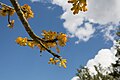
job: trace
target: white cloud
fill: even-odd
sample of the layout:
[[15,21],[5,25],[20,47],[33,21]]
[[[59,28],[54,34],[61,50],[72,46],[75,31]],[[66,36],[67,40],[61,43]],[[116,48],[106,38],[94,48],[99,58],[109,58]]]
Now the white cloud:
[[110,67],[111,63],[115,63],[115,62],[117,59],[113,53],[113,51],[112,53],[110,49],[101,49],[95,57],[94,59],[89,60],[86,66],[90,69],[90,72],[96,74],[96,72],[94,68],[94,65],[97,65],[97,67],[100,63],[103,68],[105,68]]
[[91,24],[87,23],[86,22],[84,27],[82,27],[78,28],[75,32],[75,36],[79,38],[79,40],[88,41],[92,36],[92,35],[95,31],[95,30],[92,26]]
[[71,79],[72,80],[80,80],[78,76],[76,76]]
[[[95,29],[92,25],[93,24],[98,23],[100,25],[104,26],[109,29],[108,30],[104,30],[103,34],[104,33],[106,34],[102,35],[106,38],[104,39],[110,40],[114,40],[114,37],[116,36],[111,35],[110,30],[111,32],[111,27],[107,26],[106,25],[112,22],[114,24],[118,24],[120,20],[120,7],[119,9],[120,5],[120,0],[88,0],[88,11],[86,12],[81,12],[77,15],[73,15],[71,11],[70,10],[70,9],[72,5],[67,3],[68,0],[52,0],[52,3],[61,6],[64,11],[65,12],[61,15],[61,19],[63,19],[66,21],[63,24],[65,29],[71,34],[72,34],[72,36],[76,37],[80,40],[76,42],[78,43],[80,41],[86,41],[90,39],[93,35],[95,33]],[[92,32],[87,32],[87,30],[83,27],[85,26],[81,27],[80,27],[84,22],[85,18],[86,19],[90,22],[87,23],[92,26],[91,31]],[[79,31],[78,33],[78,30],[82,30],[86,31],[86,34],[84,34],[81,32]],[[101,32],[101,30],[106,29],[104,28],[95,28],[97,29]],[[115,30],[115,27],[113,27],[112,30]],[[98,27],[102,27],[100,26],[95,26]],[[82,33],[82,38],[81,36]],[[87,34],[88,36],[85,35]],[[91,22],[92,24],[90,24]]]
[[100,63],[102,68],[107,68],[111,66],[111,63],[116,63],[114,62],[118,59],[115,57],[115,55],[117,51],[115,48],[115,46],[114,46],[112,47],[110,48],[112,49],[102,49],[99,51],[98,52],[96,56],[92,59],[89,60],[86,65],[90,70],[90,72],[96,74],[96,72],[94,68],[94,65],[98,66]]
[[[117,44],[117,43],[115,40],[113,43],[113,47],[112,47],[109,49],[103,49],[99,50],[95,57],[94,58],[89,60],[86,65],[85,67],[87,67],[90,71],[91,76],[92,75],[97,73],[94,67],[94,65],[99,66],[97,65],[101,64],[101,66],[104,70],[105,68],[108,73],[110,71],[106,69],[111,66],[111,63],[115,63],[115,61],[119,58],[115,57],[115,55],[117,51],[115,47]],[[73,76],[74,79],[73,80],[77,80],[77,78],[75,79]],[[104,75],[104,72],[103,73]],[[75,77],[76,77],[76,76],[75,75]]]
[[99,23],[102,24],[106,24],[110,22],[118,23],[120,20],[120,14],[119,16],[120,12],[120,7],[119,9],[120,5],[120,0],[88,0],[88,4],[89,2],[88,7],[89,9],[86,15],[88,18],[94,19],[94,21]]

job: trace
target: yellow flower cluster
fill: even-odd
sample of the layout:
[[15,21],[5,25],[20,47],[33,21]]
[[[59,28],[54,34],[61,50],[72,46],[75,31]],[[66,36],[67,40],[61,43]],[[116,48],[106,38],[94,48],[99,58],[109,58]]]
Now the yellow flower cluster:
[[33,11],[32,11],[30,6],[27,4],[23,4],[25,5],[21,6],[22,12],[23,10],[24,15],[26,18],[27,19],[35,17],[34,16],[34,15]]
[[[68,42],[67,37],[67,35],[62,33],[60,33],[49,31],[43,30],[43,35],[42,33],[43,39],[43,40],[47,42],[43,42],[45,43],[43,44],[48,48],[56,47],[56,50],[59,54],[60,51],[58,47],[58,45],[63,47],[64,45],[65,47],[67,40]],[[40,48],[41,49],[45,50],[43,49],[45,48],[41,48],[41,45]]]
[[27,44],[29,47],[34,48],[34,46],[37,44],[33,41],[28,41]]
[[56,37],[57,36],[57,32],[55,32],[43,30],[42,33],[43,31],[42,36],[44,36],[44,39],[47,40],[54,40]]
[[88,10],[86,6],[87,6],[86,0],[69,0],[68,3],[72,3],[73,5],[74,6],[70,9],[73,11],[73,14],[78,14],[79,11],[83,11],[84,12]]
[[14,9],[4,5],[3,4],[0,10],[0,15],[3,16],[7,16],[9,14],[11,17],[15,12],[15,10]]
[[27,46],[27,45],[32,48],[35,48],[33,47],[37,44],[33,41],[29,41],[25,36],[25,38],[19,37],[16,39],[16,43],[20,45],[21,46]]
[[[20,45],[21,46],[28,46],[32,48],[36,47],[35,46],[39,48],[41,52],[42,51],[45,51],[46,49],[38,43],[34,41],[30,40],[29,40],[26,38],[19,37],[16,39],[16,43]],[[56,46],[56,43],[54,46],[54,43],[43,43],[43,44],[46,48]]]
[[19,37],[16,39],[16,43],[17,43],[21,46],[28,46],[32,48],[36,47],[35,46],[39,48],[41,52],[46,50],[47,47],[47,49],[54,48],[55,46],[57,53],[60,53],[60,48],[59,50],[58,45],[63,47],[64,46],[66,45],[67,39],[67,35],[66,34],[49,31],[45,31],[44,29],[42,36],[43,36],[42,40],[44,41],[41,41],[41,44],[37,42],[36,42],[33,40],[29,40],[26,38]]
[[59,61],[59,66],[62,67],[66,68],[67,66],[66,67],[67,60],[65,59],[57,60],[59,59],[50,58],[48,64],[51,64],[49,63],[54,64],[56,65]]
[[61,66],[65,68],[68,66],[66,66],[67,60],[66,59],[62,59],[59,64],[60,68]]
[[58,45],[61,46],[65,46],[67,41],[69,41],[67,39],[67,35],[62,33],[60,33],[57,37],[58,41]]
[[[21,6],[22,12],[23,10],[24,15],[27,19],[35,17],[34,16],[34,15],[33,11],[32,11],[30,6],[27,4],[23,4],[25,5]],[[0,10],[0,14],[1,16],[5,16],[9,14],[11,17],[15,12],[16,11],[12,8],[8,6],[2,5],[1,9]]]
[[52,58],[50,58],[48,64],[51,64],[49,63],[54,64],[58,64],[56,63],[60,61],[60,60]]
[[18,37],[16,40],[16,43],[20,45],[21,46],[26,46],[27,44],[27,38]]
[[[49,31],[48,32],[44,30],[42,36],[44,36],[44,38],[43,39],[47,41],[51,41],[50,44],[50,45],[54,44],[53,48],[54,47],[57,45],[54,43],[54,40],[56,40],[56,43],[60,46],[65,46],[67,41],[67,35],[62,33],[60,33]],[[58,41],[58,42],[57,43],[57,41]]]

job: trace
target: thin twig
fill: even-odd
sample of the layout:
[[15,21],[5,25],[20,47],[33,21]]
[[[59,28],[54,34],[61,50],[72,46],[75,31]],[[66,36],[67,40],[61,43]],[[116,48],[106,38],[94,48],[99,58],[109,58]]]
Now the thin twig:
[[6,6],[10,8],[14,9],[14,8],[5,4],[1,2],[0,3],[1,6]]
[[60,60],[61,58],[62,57],[57,54],[53,52],[49,49],[40,41],[38,42],[43,48],[47,49],[45,50],[47,51],[55,57],[59,58]]
[[10,18],[10,13],[8,11],[8,21],[9,25],[11,25]]

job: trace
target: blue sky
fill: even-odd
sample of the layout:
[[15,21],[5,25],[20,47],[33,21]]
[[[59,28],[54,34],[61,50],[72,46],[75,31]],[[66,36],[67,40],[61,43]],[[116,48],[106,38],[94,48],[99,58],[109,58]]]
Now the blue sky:
[[[115,37],[114,32],[115,34],[115,27],[119,27],[119,23],[116,22],[120,21],[120,20],[116,20],[116,21],[108,16],[104,19],[102,20],[95,17],[97,16],[92,16],[92,13],[90,15],[90,11],[86,13],[80,13],[80,14],[76,16],[72,15],[72,12],[68,11],[70,6],[65,6],[64,1],[62,2],[56,1],[58,0],[53,0],[51,4],[50,1],[46,0],[46,2],[41,2],[37,0],[37,2],[32,2],[29,0],[19,0],[20,5],[27,4],[31,6],[35,16],[34,18],[29,20],[29,22],[32,28],[36,34],[40,36],[43,29],[44,30],[50,30],[58,32],[62,32],[70,35],[71,37],[65,47],[61,48],[61,52],[60,55],[68,61],[66,69],[58,67],[58,66],[48,64],[48,59],[53,56],[48,53],[49,52],[43,52],[41,57],[39,56],[40,54],[38,49],[36,48],[32,49],[28,47],[22,47],[18,45],[15,43],[15,39],[19,36],[25,37],[29,37],[20,21],[17,16],[16,14],[10,18],[15,20],[15,25],[13,29],[9,29],[7,26],[7,17],[4,17],[0,16],[0,32],[1,36],[0,43],[1,41],[0,50],[0,80],[52,80],[71,80],[75,75],[77,71],[76,70],[81,65],[85,66],[89,60],[95,57],[101,49],[109,49],[113,46],[113,42]],[[9,5],[11,5],[10,1],[4,0],[0,0],[0,1]],[[92,11],[91,8],[89,9]],[[110,33],[113,32],[113,34]]]

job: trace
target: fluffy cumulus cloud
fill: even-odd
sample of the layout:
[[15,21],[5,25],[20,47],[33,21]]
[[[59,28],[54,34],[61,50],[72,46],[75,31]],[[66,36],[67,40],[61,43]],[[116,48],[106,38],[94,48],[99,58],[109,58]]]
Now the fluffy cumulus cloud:
[[[120,0],[87,0],[88,2],[88,11],[86,12],[80,12],[79,14],[75,15],[74,16],[70,10],[71,6],[72,8],[72,5],[67,3],[68,0],[52,0],[52,3],[57,5],[61,7],[64,11],[65,12],[61,15],[61,19],[63,19],[66,21],[63,24],[65,29],[73,36],[78,38],[79,40],[78,39],[77,43],[80,41],[86,41],[90,39],[94,34],[95,32],[99,30],[99,31],[104,33],[104,35],[103,35],[105,39],[110,40],[114,40],[115,37],[116,36],[110,33],[115,30],[116,27],[117,29],[116,25],[118,25],[120,20],[120,7],[119,9],[120,5]],[[87,19],[87,25],[85,25],[83,27],[84,22],[85,24],[85,19]],[[99,24],[98,26],[94,27],[94,24]],[[104,31],[102,30],[105,29]]]
[[96,74],[96,72],[94,66],[94,65],[99,66],[97,65],[101,64],[101,67],[105,69],[111,66],[111,63],[116,63],[116,60],[119,58],[115,57],[115,55],[117,52],[116,48],[115,48],[117,44],[115,40],[113,43],[114,43],[113,47],[112,47],[109,49],[103,49],[99,50],[97,54],[94,58],[89,60],[86,65],[86,67],[88,67],[91,73]]
[[[112,47],[109,49],[103,49],[99,50],[97,54],[94,58],[89,60],[86,65],[86,66],[90,71],[91,74],[96,74],[97,72],[95,70],[94,65],[99,66],[97,65],[101,64],[101,66],[104,70],[105,69],[111,66],[111,63],[116,63],[114,62],[118,59],[115,57],[115,55],[117,51],[115,48],[116,43],[114,40],[114,44],[113,47]],[[72,80],[72,79],[75,80],[80,80],[76,78],[76,76],[71,79]],[[107,70],[106,69],[106,71],[107,71]],[[109,72],[109,71],[108,70],[108,72]]]
[[111,65],[111,63],[115,63],[115,62],[117,59],[114,54],[115,54],[116,50],[112,51],[112,49],[101,49],[98,53],[94,58],[95,59],[91,59],[88,61],[86,66],[88,67],[91,73],[96,74],[96,72],[94,68],[94,65],[98,66],[100,63],[103,68],[105,68],[112,66]]

